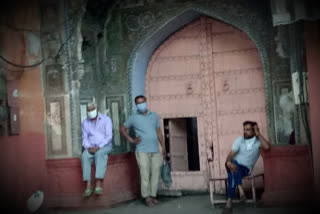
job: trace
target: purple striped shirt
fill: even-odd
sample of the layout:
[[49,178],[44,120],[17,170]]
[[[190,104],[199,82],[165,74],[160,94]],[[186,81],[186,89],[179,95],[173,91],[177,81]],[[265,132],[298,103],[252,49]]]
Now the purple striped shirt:
[[111,118],[103,114],[99,113],[98,112],[98,117],[96,121],[96,122],[88,118],[82,122],[82,144],[85,149],[87,149],[93,147],[97,147],[101,148],[107,145],[112,144],[112,123]]

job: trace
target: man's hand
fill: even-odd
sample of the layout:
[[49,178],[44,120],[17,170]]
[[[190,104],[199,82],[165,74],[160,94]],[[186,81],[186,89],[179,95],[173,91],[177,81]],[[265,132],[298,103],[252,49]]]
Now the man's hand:
[[167,154],[166,150],[164,149],[166,148],[162,148],[163,161],[164,160],[166,160]]
[[255,136],[259,137],[260,136],[260,132],[258,124],[255,124],[253,128],[254,128],[255,134]]
[[135,144],[139,144],[141,142],[141,138],[140,137],[136,137],[136,138],[130,140],[130,143]]
[[231,162],[229,162],[231,161],[227,162],[227,164],[226,164],[230,171],[233,172],[237,171],[237,166]]
[[90,147],[92,148],[88,148],[88,152],[92,154],[96,154],[94,153],[97,152],[99,149],[99,147]]

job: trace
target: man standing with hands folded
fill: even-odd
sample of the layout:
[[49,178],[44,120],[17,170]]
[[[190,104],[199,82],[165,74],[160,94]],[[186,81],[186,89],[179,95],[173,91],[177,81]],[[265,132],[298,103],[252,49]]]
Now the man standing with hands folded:
[[[159,119],[157,114],[148,110],[145,96],[140,95],[135,98],[135,102],[137,109],[137,113],[130,116],[126,122],[120,128],[120,133],[131,143],[136,144],[136,157],[140,172],[141,186],[141,194],[145,201],[146,206],[153,206],[160,202],[156,199],[160,172],[160,168],[162,163],[163,157],[166,157],[166,152],[163,137],[161,132]],[[130,128],[134,129],[136,138],[132,138],[126,130]],[[162,156],[159,150],[159,142],[162,150]]]

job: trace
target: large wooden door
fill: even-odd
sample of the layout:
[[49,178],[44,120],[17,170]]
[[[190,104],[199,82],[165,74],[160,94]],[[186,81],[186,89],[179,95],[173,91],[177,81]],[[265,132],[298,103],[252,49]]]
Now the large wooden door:
[[[172,189],[207,189],[207,180],[211,171],[214,176],[226,175],[224,164],[227,155],[235,138],[243,135],[242,121],[249,120],[257,121],[263,134],[267,134],[267,127],[265,105],[264,82],[262,67],[258,51],[253,42],[240,30],[230,25],[208,17],[201,17],[170,36],[154,53],[149,63],[145,81],[149,108],[158,113],[161,119],[168,118],[175,118],[196,117],[197,121],[200,164],[200,171],[172,172],[173,182]],[[174,140],[171,144],[177,143],[176,148],[183,149],[180,141]],[[213,168],[208,166],[208,158],[213,158]],[[263,170],[261,161],[256,165],[256,170]],[[222,187],[218,186],[218,190],[223,191]]]

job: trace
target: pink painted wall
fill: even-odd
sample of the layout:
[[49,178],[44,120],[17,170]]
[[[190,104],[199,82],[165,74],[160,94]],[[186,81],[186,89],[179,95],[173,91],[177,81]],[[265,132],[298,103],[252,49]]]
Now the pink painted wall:
[[309,99],[310,105],[310,118],[312,141],[313,160],[314,176],[314,181],[317,199],[320,201],[320,134],[319,130],[320,124],[320,98],[319,94],[320,90],[320,21],[314,22],[305,22],[306,53],[307,62],[308,80]]
[[[109,159],[107,173],[104,182],[105,193],[100,198],[94,197],[84,201],[81,195],[85,188],[83,181],[82,183],[81,167],[79,158],[75,158],[58,160],[46,160],[45,144],[44,111],[44,99],[42,92],[40,67],[24,69],[20,69],[7,65],[7,77],[8,81],[15,79],[18,80],[20,116],[20,134],[16,136],[0,137],[1,154],[0,157],[0,187],[1,191],[0,198],[0,208],[9,207],[13,213],[21,213],[26,210],[26,200],[33,192],[39,189],[44,191],[45,197],[45,206],[54,207],[84,207],[109,206],[113,204],[136,198],[138,194],[139,190],[136,162],[133,154],[111,155]],[[39,20],[39,14],[38,1],[34,0],[13,2],[6,8],[1,6],[0,16],[1,22],[15,27],[39,30],[40,25]],[[42,55],[35,56],[28,53],[28,42],[25,31],[16,31],[6,27],[6,29],[0,32],[0,53],[9,60],[18,64],[30,64],[40,60]]]

